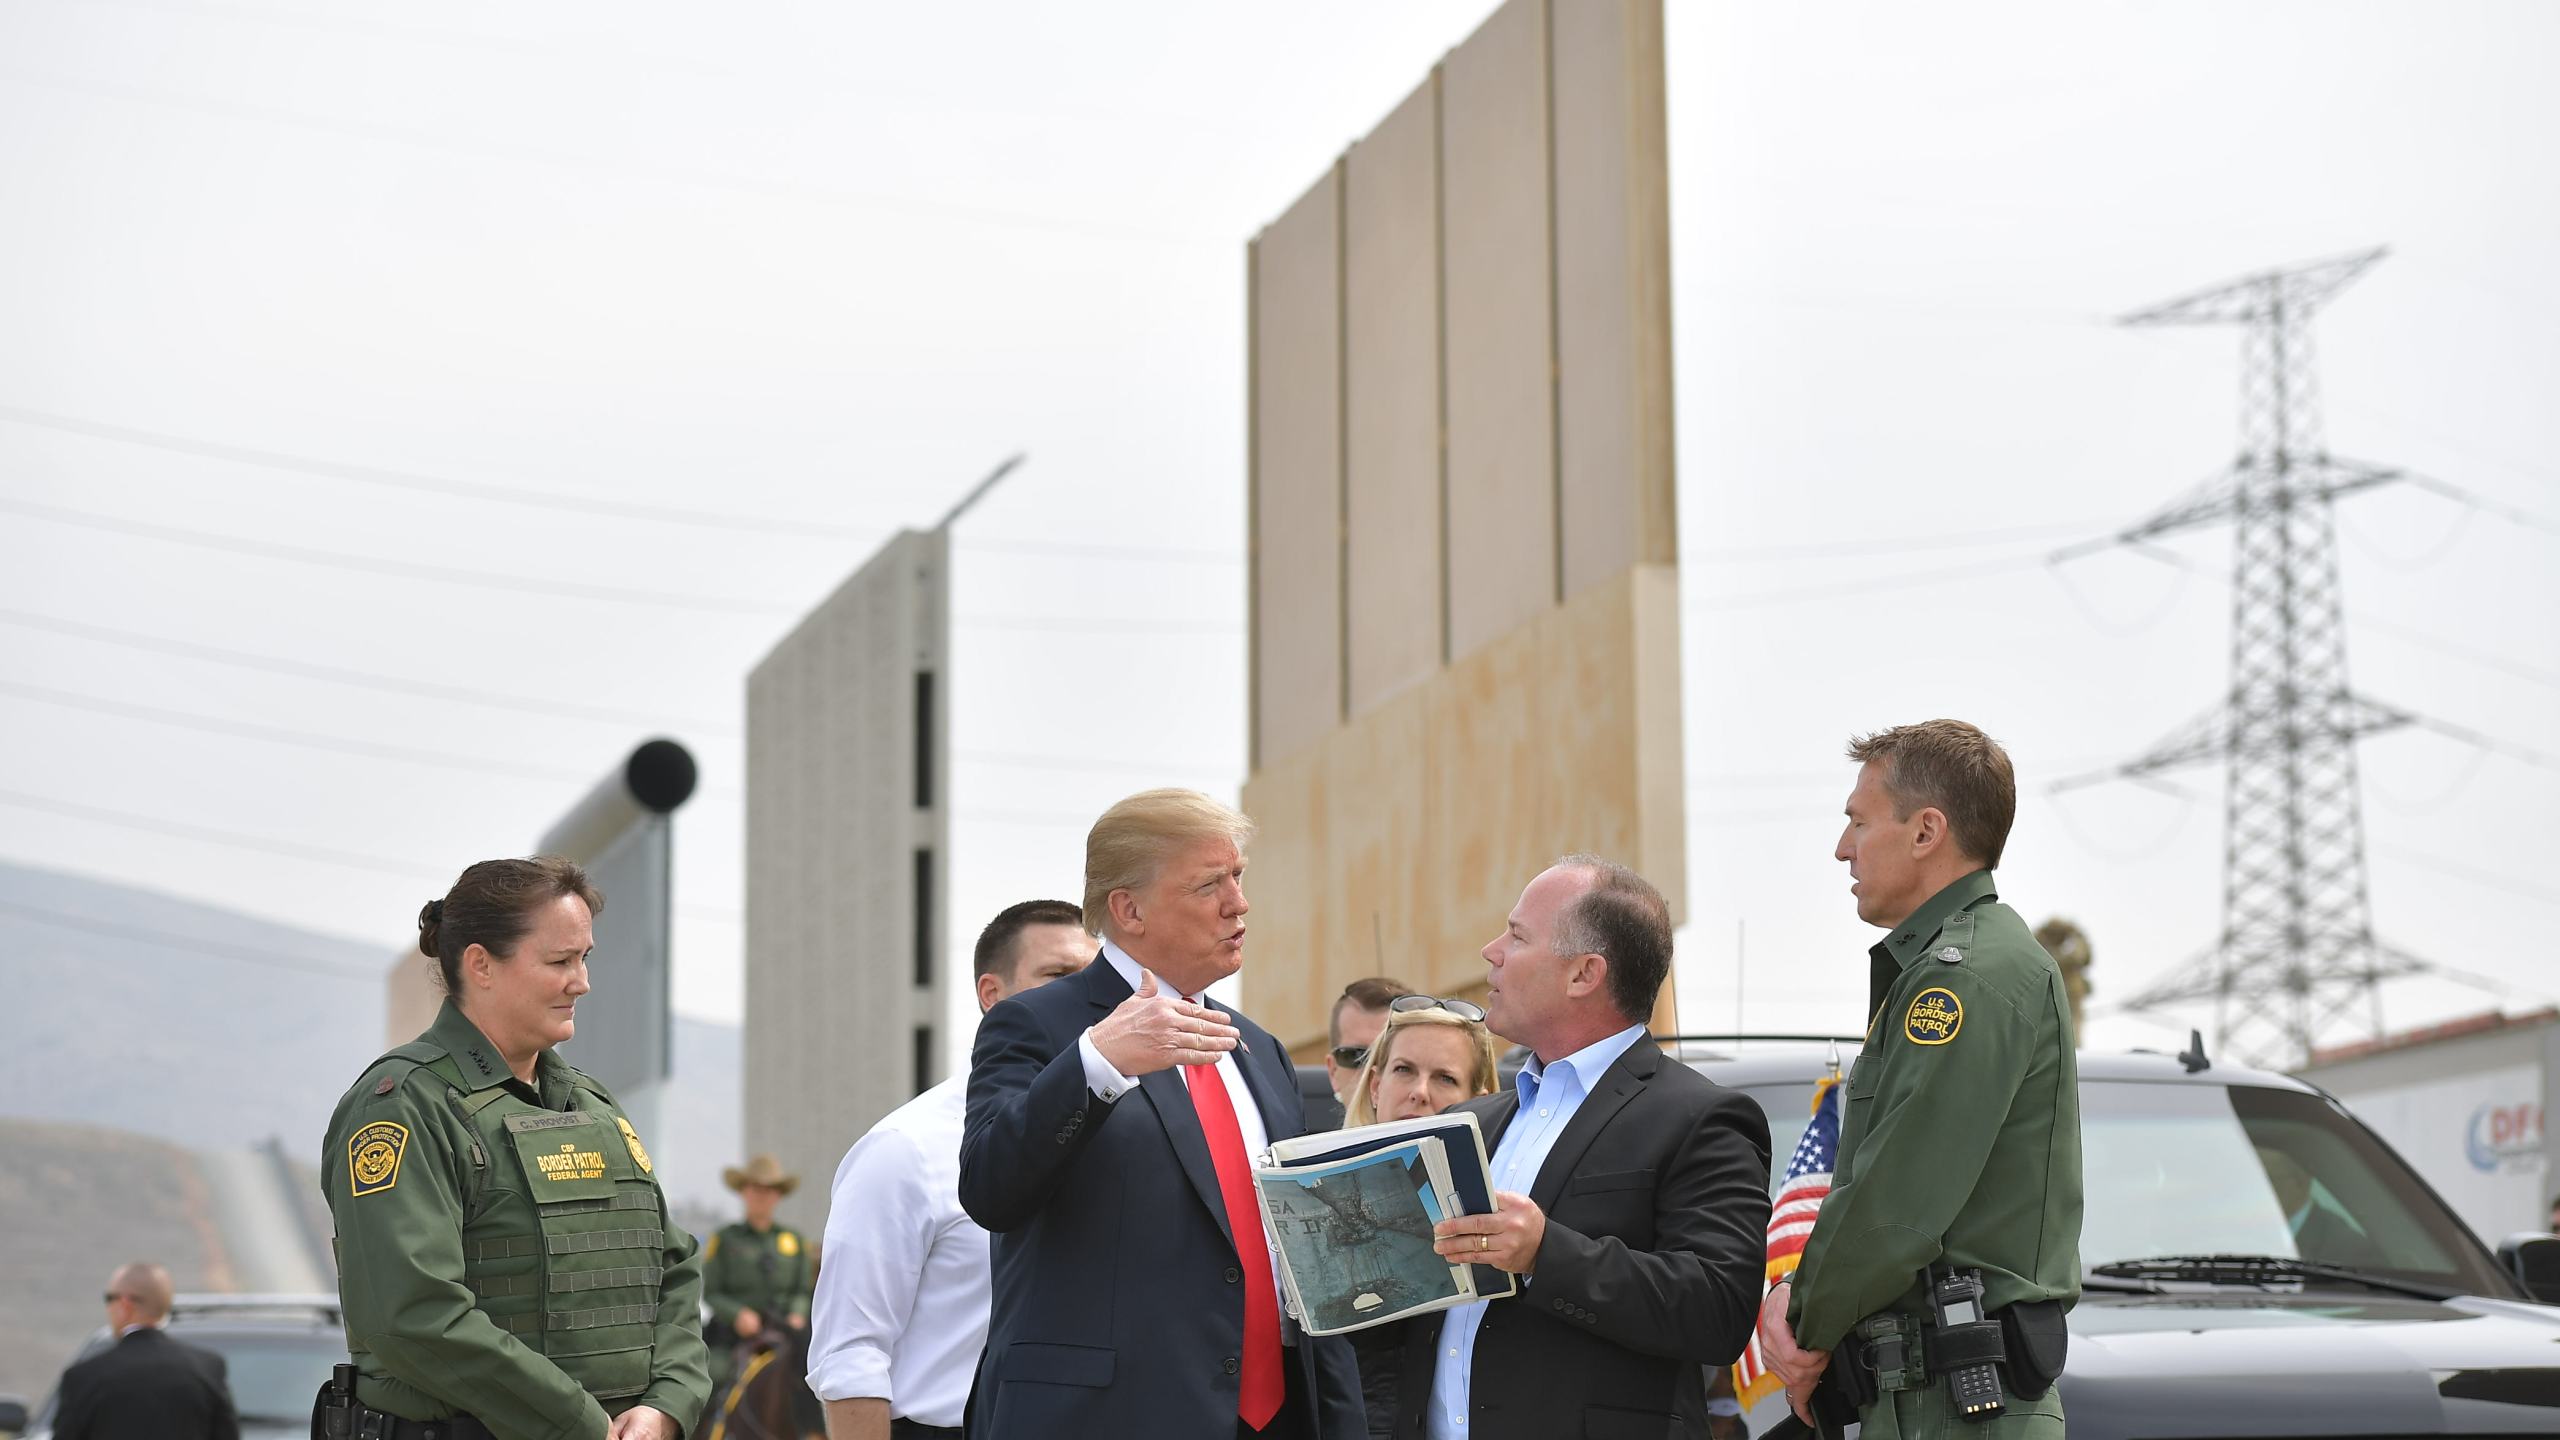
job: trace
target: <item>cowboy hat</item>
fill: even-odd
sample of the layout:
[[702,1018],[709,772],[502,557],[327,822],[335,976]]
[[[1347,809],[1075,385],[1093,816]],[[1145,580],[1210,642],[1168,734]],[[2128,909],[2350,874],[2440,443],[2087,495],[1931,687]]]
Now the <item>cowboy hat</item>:
[[784,1195],[790,1194],[798,1185],[798,1177],[784,1172],[776,1157],[769,1153],[760,1153],[753,1156],[744,1168],[724,1167],[722,1176],[725,1186],[738,1192],[750,1184],[769,1186]]

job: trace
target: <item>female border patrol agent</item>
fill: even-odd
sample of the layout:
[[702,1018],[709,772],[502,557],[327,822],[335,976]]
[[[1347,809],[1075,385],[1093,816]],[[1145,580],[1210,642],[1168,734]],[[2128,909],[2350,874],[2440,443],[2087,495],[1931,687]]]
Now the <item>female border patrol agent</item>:
[[448,895],[421,910],[419,950],[437,958],[447,999],[429,1030],[370,1065],[333,1114],[322,1159],[323,1188],[335,1222],[343,1316],[354,1366],[352,1404],[323,1392],[326,1431],[381,1440],[676,1440],[693,1429],[708,1396],[708,1377],[699,1317],[701,1278],[693,1237],[670,1221],[644,1145],[603,1087],[553,1053],[574,1031],[575,1002],[589,990],[587,959],[601,897],[576,864],[544,857],[485,861],[466,868]]

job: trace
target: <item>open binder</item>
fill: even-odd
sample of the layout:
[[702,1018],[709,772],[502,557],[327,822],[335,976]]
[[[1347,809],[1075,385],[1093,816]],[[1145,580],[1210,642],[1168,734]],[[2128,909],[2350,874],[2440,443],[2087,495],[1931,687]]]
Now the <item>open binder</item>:
[[1495,1267],[1450,1263],[1433,1252],[1432,1226],[1452,1215],[1489,1213],[1494,1207],[1489,1163],[1477,1119],[1470,1113],[1452,1113],[1305,1136],[1276,1143],[1262,1154],[1253,1177],[1266,1231],[1278,1249],[1287,1308],[1309,1334],[1335,1334],[1516,1292],[1516,1277]]

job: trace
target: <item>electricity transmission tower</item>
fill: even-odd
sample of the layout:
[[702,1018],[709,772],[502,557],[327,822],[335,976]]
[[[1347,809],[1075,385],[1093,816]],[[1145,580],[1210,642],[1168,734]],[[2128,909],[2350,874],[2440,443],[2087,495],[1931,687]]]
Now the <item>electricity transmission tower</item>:
[[2398,471],[2331,456],[2323,441],[2309,331],[2314,314],[2386,253],[2377,249],[2220,285],[2125,317],[2127,325],[2233,324],[2245,327],[2239,452],[2231,467],[2110,542],[2133,546],[2226,520],[2234,527],[2229,688],[2220,703],[2114,773],[2129,779],[2219,759],[2227,772],[2223,920],[2217,944],[2185,969],[2128,1000],[2129,1008],[2148,1009],[2211,1000],[2217,1046],[2265,1059],[2305,1057],[2324,1033],[2368,1006],[2372,1034],[2383,1031],[2379,981],[2425,969],[2423,961],[2377,942],[2370,922],[2355,746],[2361,737],[2410,723],[2413,715],[2359,696],[2349,685],[2333,509],[2335,498],[2401,478]]

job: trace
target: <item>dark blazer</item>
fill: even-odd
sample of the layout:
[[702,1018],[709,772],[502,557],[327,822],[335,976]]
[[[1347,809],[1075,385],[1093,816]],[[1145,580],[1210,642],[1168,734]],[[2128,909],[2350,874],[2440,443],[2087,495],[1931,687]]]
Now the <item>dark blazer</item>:
[[[1132,993],[1106,957],[1073,975],[1004,1000],[982,1017],[973,1054],[958,1186],[963,1208],[992,1233],[993,1301],[989,1333],[970,1401],[967,1433],[978,1440],[1125,1440],[1140,1436],[1221,1437],[1235,1434],[1242,1335],[1242,1266],[1270,1263],[1262,1236],[1232,1238],[1207,1144],[1180,1074],[1167,1070],[1143,1076],[1137,1089],[1105,1105],[1087,1085],[1077,1039]],[[1307,1337],[1283,1320],[1291,1414],[1313,1415],[1319,1440],[1359,1440],[1366,1434],[1358,1381],[1349,1346],[1339,1337]],[[1290,1058],[1267,1031],[1229,1011],[1243,1041],[1234,1056],[1272,1140],[1301,1134],[1301,1108]]]
[[[1467,1433],[1476,1440],[1657,1440],[1706,1435],[1704,1367],[1733,1362],[1751,1336],[1764,1286],[1771,1147],[1764,1113],[1747,1095],[1718,1086],[1640,1038],[1604,1073],[1554,1144],[1529,1193],[1548,1221],[1533,1273],[1518,1296],[1489,1304],[1475,1342]],[[1423,1316],[1407,1344],[1395,1436],[1425,1436],[1440,1325]],[[1490,1152],[1519,1108],[1516,1090],[1465,1103],[1483,1120]]]
[[133,1331],[105,1350],[66,1369],[60,1381],[54,1440],[237,1440],[239,1429],[222,1357],[172,1339],[154,1327]]

